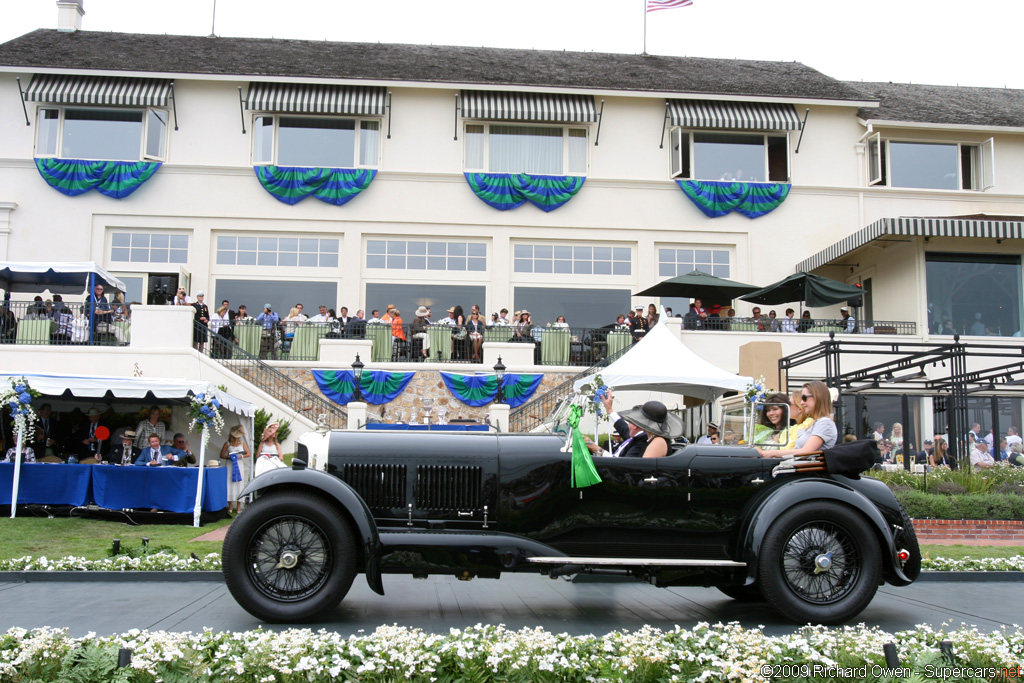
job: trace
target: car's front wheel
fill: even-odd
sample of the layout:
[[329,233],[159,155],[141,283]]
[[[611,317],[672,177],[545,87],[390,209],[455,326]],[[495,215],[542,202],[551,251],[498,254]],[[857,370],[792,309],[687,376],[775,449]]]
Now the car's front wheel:
[[799,623],[833,624],[846,622],[857,616],[872,600],[879,584],[881,568],[878,542],[867,520],[853,508],[829,501],[800,503],[779,516],[765,535],[758,560],[758,583],[766,601],[785,616]]
[[298,622],[310,620],[335,607],[348,592],[356,572],[356,547],[348,519],[329,501],[318,495],[303,492],[265,494],[247,508],[229,527],[222,554],[225,579],[228,589],[239,604],[251,614],[267,622]]

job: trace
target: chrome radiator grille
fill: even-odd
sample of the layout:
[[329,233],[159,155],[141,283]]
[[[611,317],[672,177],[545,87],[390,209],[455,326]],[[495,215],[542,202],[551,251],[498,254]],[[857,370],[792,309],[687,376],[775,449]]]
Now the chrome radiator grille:
[[407,469],[406,465],[388,464],[363,464],[347,463],[342,466],[340,478],[353,487],[370,508],[397,508],[406,506],[406,477]]
[[475,466],[458,466],[430,465],[417,467],[416,506],[422,510],[456,510],[479,509],[482,505],[482,468]]

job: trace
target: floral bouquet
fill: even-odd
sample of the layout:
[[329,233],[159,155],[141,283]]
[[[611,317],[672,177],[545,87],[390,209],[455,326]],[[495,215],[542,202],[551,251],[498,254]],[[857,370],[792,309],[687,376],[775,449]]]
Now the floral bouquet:
[[[765,379],[761,376],[748,385],[745,394],[745,402],[752,404],[759,404],[763,402],[768,392]],[[760,405],[757,406],[760,410]]]
[[192,398],[189,413],[191,420],[189,426],[190,431],[198,431],[203,435],[204,439],[208,438],[208,431],[211,427],[218,435],[223,431],[224,423],[220,410],[221,404],[214,394],[199,393]]
[[19,431],[23,434],[28,435],[37,418],[31,404],[32,399],[39,396],[39,392],[31,389],[26,379],[23,377],[19,379],[11,378],[9,388],[5,390],[0,398],[0,402],[7,407],[11,415],[15,433]]
[[590,383],[581,386],[579,390],[580,394],[590,399],[587,403],[586,408],[586,412],[602,417],[604,416],[603,403],[603,399],[610,394],[612,389],[604,383],[601,375],[596,375]]

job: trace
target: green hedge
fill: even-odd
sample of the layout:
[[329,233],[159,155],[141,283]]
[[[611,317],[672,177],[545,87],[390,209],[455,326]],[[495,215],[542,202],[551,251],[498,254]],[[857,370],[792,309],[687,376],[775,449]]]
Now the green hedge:
[[1015,520],[1024,520],[1024,496],[1013,494],[997,493],[948,495],[928,493],[904,488],[893,491],[910,517],[916,519],[948,519],[952,520],[967,519]]

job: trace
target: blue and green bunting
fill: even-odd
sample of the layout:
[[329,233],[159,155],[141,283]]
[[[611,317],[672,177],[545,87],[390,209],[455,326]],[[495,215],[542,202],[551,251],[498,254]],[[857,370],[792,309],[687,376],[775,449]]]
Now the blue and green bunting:
[[[449,391],[464,404],[473,407],[483,406],[493,402],[497,396],[497,380],[495,374],[462,374],[439,372]],[[543,379],[543,374],[519,374],[507,373],[503,378],[502,388],[506,403],[511,407],[517,407],[531,398]]]
[[487,204],[499,210],[507,210],[517,208],[527,201],[547,212],[559,208],[569,201],[582,187],[586,179],[578,176],[558,176],[517,174],[465,173],[465,177],[474,193]]
[[752,219],[765,215],[779,206],[788,196],[791,186],[784,183],[753,183],[726,181],[710,181],[676,180],[679,186],[690,200],[707,216],[714,218],[736,211]]
[[37,169],[43,178],[51,187],[68,196],[77,196],[94,189],[107,196],[117,199],[121,199],[130,195],[149,179],[162,165],[158,162],[101,161],[72,159],[39,158],[35,159]]
[[[388,403],[398,397],[405,389],[416,373],[410,372],[364,371],[360,381],[363,398],[366,403],[377,405]],[[354,374],[352,370],[325,371],[312,370],[313,376],[323,394],[334,402],[345,405],[351,401],[355,392]]]
[[267,166],[254,166],[255,173],[264,189],[279,201],[291,205],[295,204],[311,195],[324,202],[340,206],[351,200],[370,185],[376,174],[376,170],[367,169],[314,168]]

